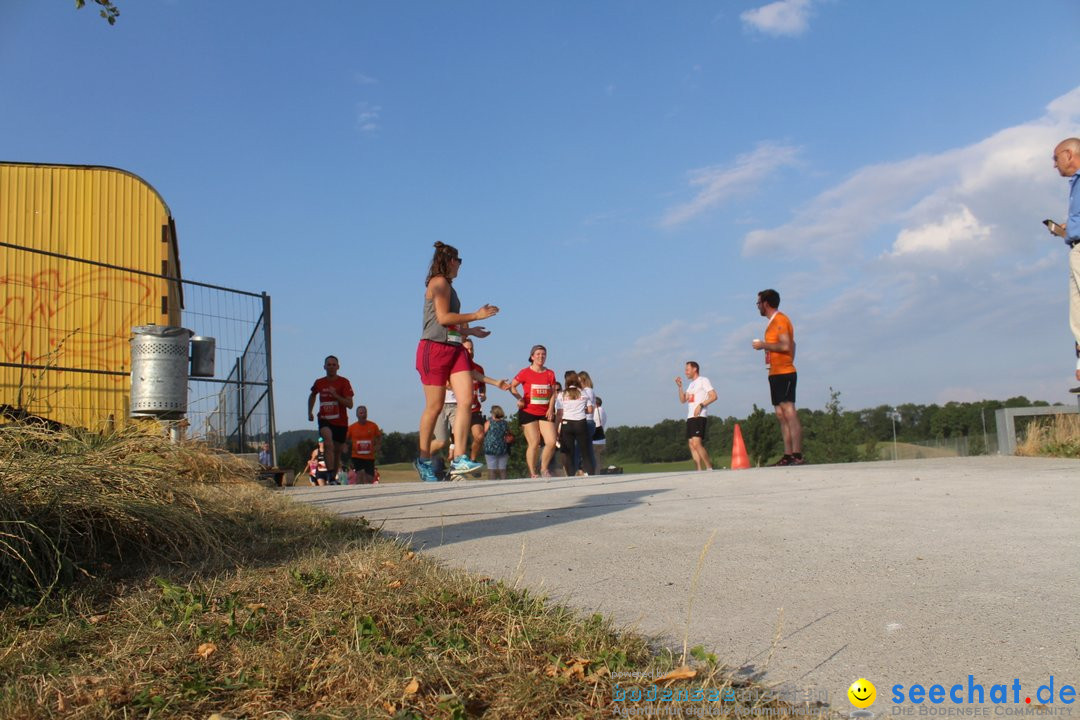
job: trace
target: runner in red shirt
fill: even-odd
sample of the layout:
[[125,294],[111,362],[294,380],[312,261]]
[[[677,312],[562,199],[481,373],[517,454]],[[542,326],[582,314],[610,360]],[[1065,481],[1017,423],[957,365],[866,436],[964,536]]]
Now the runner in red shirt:
[[[555,410],[555,389],[556,381],[554,372],[544,366],[547,353],[545,346],[534,345],[530,354],[530,365],[519,372],[511,383],[509,390],[518,400],[518,419],[527,441],[526,460],[531,477],[537,477],[536,464],[541,437],[544,443],[540,466],[540,476],[551,477],[549,466],[556,449]],[[520,385],[524,391],[520,394],[516,391]]]
[[316,398],[319,398],[318,423],[319,431],[327,450],[327,468],[330,479],[336,478],[349,424],[348,411],[353,405],[354,392],[350,383],[347,379],[337,374],[339,362],[336,356],[330,355],[324,360],[325,377],[317,379],[311,389],[308,402],[308,421],[314,420],[314,407]]

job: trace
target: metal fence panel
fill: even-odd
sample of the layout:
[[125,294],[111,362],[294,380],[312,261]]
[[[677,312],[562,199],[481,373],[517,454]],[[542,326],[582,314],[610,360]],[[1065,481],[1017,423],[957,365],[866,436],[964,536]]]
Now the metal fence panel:
[[[130,402],[130,339],[132,326],[162,323],[161,298],[157,295],[132,299],[126,288],[149,286],[167,288],[180,283],[184,305],[178,317],[179,324],[197,335],[215,337],[215,378],[189,378],[187,436],[236,452],[254,452],[262,442],[272,442],[274,432],[268,296],[19,246],[0,241],[0,256],[4,267],[19,268],[18,278],[48,277],[53,280],[45,289],[30,281],[0,280],[0,406],[10,414],[28,413],[64,423],[95,428],[128,421]],[[12,350],[30,329],[46,350],[32,355]],[[69,352],[67,348],[100,347],[110,352]],[[99,280],[91,285],[80,281],[91,268]],[[56,312],[36,312],[49,297]],[[124,322],[94,322],[104,317],[121,317]],[[171,314],[166,322],[177,323],[177,315]]]

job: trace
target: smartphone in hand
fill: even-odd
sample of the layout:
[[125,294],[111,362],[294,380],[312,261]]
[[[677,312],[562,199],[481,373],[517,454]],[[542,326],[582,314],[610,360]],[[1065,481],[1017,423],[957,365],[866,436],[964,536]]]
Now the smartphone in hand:
[[1063,235],[1064,229],[1062,226],[1050,219],[1046,219],[1042,222],[1047,228],[1050,232],[1056,235]]

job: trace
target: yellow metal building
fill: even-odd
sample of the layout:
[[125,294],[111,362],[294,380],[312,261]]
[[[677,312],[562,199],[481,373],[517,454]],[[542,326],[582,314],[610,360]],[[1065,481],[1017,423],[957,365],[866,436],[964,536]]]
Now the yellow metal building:
[[131,327],[144,324],[179,325],[182,300],[181,283],[155,276],[180,277],[175,224],[167,206],[154,188],[133,173],[107,167],[0,162],[0,410],[21,410],[67,424],[95,427],[128,417]]

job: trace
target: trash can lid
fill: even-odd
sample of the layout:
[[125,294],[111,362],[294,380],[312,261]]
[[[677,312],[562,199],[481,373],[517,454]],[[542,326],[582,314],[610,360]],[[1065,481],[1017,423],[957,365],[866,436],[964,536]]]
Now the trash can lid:
[[151,325],[137,326],[132,327],[132,335],[147,335],[159,337],[175,337],[186,333],[189,337],[195,333],[185,328],[170,326],[161,326],[150,324]]

